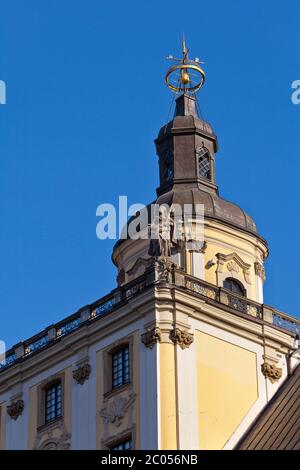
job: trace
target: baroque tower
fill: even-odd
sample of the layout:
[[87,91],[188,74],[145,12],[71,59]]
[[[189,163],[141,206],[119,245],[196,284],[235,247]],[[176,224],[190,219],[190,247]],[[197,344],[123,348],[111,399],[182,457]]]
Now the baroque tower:
[[[153,224],[151,204],[129,220],[124,232],[130,234],[132,227],[138,227],[141,236],[121,239],[114,246],[112,257],[118,271],[118,285],[111,292],[30,338],[13,346],[0,361],[0,449],[108,449],[112,450],[143,449],[242,449],[299,448],[299,401],[300,365],[299,345],[300,321],[263,303],[263,286],[266,279],[264,265],[268,252],[267,242],[261,237],[252,218],[237,205],[220,197],[214,162],[218,149],[217,138],[211,126],[198,115],[195,94],[204,84],[205,78],[199,59],[190,60],[183,40],[183,58],[176,60],[165,76],[168,86],[179,94],[173,119],[161,128],[155,141],[159,167],[159,185],[154,203],[161,207],[189,208],[190,233],[178,239],[161,237],[160,218]],[[193,238],[199,207],[203,210],[201,240]],[[149,239],[154,224],[158,237]]]

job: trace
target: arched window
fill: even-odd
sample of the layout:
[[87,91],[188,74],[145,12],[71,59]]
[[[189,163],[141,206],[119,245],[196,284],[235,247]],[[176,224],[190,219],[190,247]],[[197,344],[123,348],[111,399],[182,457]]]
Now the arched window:
[[223,283],[223,287],[229,290],[234,293],[242,296],[246,296],[246,292],[242,284],[238,281],[232,278],[226,278]]
[[208,150],[204,147],[200,147],[202,148],[197,149],[198,167],[199,172],[199,176],[206,179],[211,180],[211,163],[210,154]]

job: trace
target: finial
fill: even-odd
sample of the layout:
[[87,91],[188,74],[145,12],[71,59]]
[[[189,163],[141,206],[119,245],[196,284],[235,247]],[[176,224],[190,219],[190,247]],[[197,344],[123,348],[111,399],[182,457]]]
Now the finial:
[[194,94],[204,85],[206,76],[200,65],[204,63],[197,58],[193,60],[188,58],[189,49],[187,49],[184,34],[182,35],[182,50],[183,58],[176,58],[170,55],[166,58],[175,62],[175,64],[170,67],[165,76],[165,82],[172,92],[179,94],[181,93]]

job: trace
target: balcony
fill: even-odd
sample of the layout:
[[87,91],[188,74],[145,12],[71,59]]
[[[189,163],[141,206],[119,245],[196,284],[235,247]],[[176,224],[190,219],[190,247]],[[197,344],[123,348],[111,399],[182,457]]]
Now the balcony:
[[169,261],[161,259],[153,262],[153,266],[146,270],[144,274],[100,299],[94,303],[85,307],[58,323],[50,326],[33,337],[16,345],[7,352],[4,359],[0,363],[0,373],[25,359],[54,344],[65,336],[70,334],[82,326],[98,320],[121,306],[150,287],[167,285],[171,288],[178,288],[200,297],[205,301],[220,307],[221,305],[233,313],[241,314],[248,318],[252,317],[270,324],[294,335],[300,335],[300,320],[294,318],[265,305],[261,304],[199,279],[185,273]]

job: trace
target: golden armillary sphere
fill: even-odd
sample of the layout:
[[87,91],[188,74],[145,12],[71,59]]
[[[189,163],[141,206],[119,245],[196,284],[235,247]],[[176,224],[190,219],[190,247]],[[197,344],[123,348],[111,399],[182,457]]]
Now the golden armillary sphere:
[[176,58],[170,55],[166,58],[175,62],[175,64],[170,67],[166,74],[165,79],[166,84],[171,90],[173,92],[177,94],[184,93],[194,94],[204,85],[206,77],[204,72],[200,65],[204,63],[197,58],[191,61],[188,57],[189,50],[186,47],[184,36],[182,42],[182,48],[183,58]]

